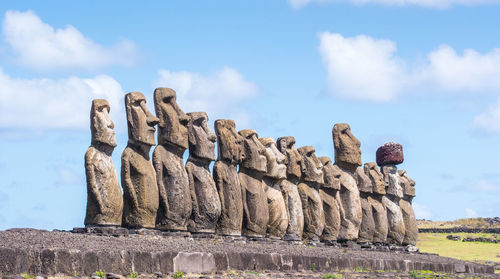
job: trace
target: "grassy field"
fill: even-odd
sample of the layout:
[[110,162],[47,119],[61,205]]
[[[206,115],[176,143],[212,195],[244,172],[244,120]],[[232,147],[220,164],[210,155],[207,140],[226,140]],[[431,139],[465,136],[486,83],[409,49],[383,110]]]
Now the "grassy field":
[[[496,263],[498,266],[500,263],[500,243],[467,242],[448,240],[446,237],[449,233],[419,233],[417,245],[421,252],[436,253],[442,256],[459,259],[472,262],[486,263],[488,261]],[[465,237],[483,237],[500,239],[499,235],[480,233],[473,234],[469,233],[453,233],[453,235],[459,235],[462,239]]]
[[439,221],[421,220],[417,220],[418,228],[449,228],[458,227],[481,228],[491,228],[500,227],[497,225],[491,225],[483,218],[467,218],[463,219],[460,219],[452,221]]

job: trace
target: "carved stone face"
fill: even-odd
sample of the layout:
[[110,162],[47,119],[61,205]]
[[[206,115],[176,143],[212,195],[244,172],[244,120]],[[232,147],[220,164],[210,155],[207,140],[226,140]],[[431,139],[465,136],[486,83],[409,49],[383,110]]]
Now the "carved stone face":
[[189,117],[180,109],[176,102],[176,92],[169,88],[156,88],[154,92],[154,100],[156,113],[160,121],[159,123],[158,140],[159,144],[164,144],[168,143],[186,149],[188,148],[188,138],[187,125],[189,121]]
[[370,178],[365,174],[362,168],[358,167],[355,172],[355,176],[358,188],[360,192],[368,193],[372,193],[373,189],[372,182]]
[[302,175],[303,180],[309,182],[313,182],[321,185],[324,184],[324,180],[323,176],[322,165],[320,161],[316,156],[314,147],[310,146],[305,146],[298,149],[298,151],[301,155],[303,159],[303,162],[305,166],[305,170]]
[[329,188],[333,189],[340,190],[341,184],[340,179],[341,175],[341,171],[339,167],[335,165],[333,165],[331,159],[328,157],[319,157],[319,159],[323,166],[322,171],[323,171],[324,183],[323,188]]
[[132,92],[125,95],[125,104],[127,115],[128,131],[129,137],[129,141],[131,141],[145,144],[150,146],[155,145],[155,141],[154,137],[155,131],[155,126],[160,121],[146,108],[146,100],[143,94],[139,92]]
[[267,161],[267,172],[265,176],[277,179],[286,179],[286,171],[287,169],[285,163],[286,157],[277,149],[276,142],[271,138],[259,138],[259,140],[265,148],[265,154]]
[[243,138],[245,158],[240,165],[246,168],[265,173],[267,170],[267,160],[265,155],[266,151],[264,146],[260,142],[258,138],[258,134],[253,130],[248,129],[239,131],[239,133]]
[[415,195],[415,184],[416,184],[414,180],[410,178],[405,170],[398,170],[399,180],[400,178],[400,183],[403,189],[404,195],[414,197]]
[[362,165],[361,158],[360,142],[351,132],[350,126],[345,123],[338,123],[340,124],[335,124],[332,130],[332,134],[334,143],[335,159],[335,163],[342,167],[348,168],[349,170],[354,171],[357,167]]
[[386,193],[385,188],[386,186],[384,181],[384,177],[383,175],[378,168],[376,163],[375,162],[371,162],[369,163],[365,163],[364,166],[364,171],[365,173],[371,181],[373,188],[372,190],[374,194],[375,193],[383,195],[387,194]]
[[243,150],[243,137],[237,133],[235,128],[235,124],[233,120],[219,119],[215,121],[215,132],[217,137],[218,155],[218,160],[222,160],[227,161],[232,164],[237,164],[241,162],[245,157]]
[[92,143],[102,143],[108,145],[112,147],[117,147],[116,138],[114,128],[114,124],[111,119],[109,115],[110,110],[110,106],[107,100],[101,99],[95,99],[92,101],[91,114],[90,112],[91,123]]
[[297,150],[295,146],[295,138],[292,136],[285,137],[281,137],[277,139],[277,147],[280,151],[280,152],[286,156],[285,163],[287,167],[287,178],[292,180],[297,179],[301,177],[303,171],[305,171],[305,166],[303,163],[303,158]]
[[187,114],[190,118],[188,125],[189,151],[190,155],[197,158],[206,159],[210,161],[215,160],[215,155],[214,151],[215,149],[216,135],[213,133],[208,124],[208,115],[204,112],[193,112]]
[[384,165],[386,166],[382,166],[381,171],[383,173],[386,186],[386,191],[387,195],[391,195],[399,198],[403,198],[403,189],[400,182],[400,177],[398,173],[397,172],[397,167],[394,165]]

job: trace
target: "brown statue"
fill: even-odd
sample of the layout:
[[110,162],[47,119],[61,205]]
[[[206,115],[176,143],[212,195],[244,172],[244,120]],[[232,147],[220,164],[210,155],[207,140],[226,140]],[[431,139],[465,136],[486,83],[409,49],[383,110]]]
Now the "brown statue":
[[398,170],[399,179],[402,186],[404,195],[399,204],[402,212],[405,226],[405,235],[403,241],[403,245],[411,245],[415,246],[418,236],[418,229],[417,225],[416,218],[412,205],[412,201],[415,196],[415,182],[410,178],[405,170]]
[[190,220],[188,223],[188,230],[192,232],[205,232],[214,233],[217,222],[221,214],[221,205],[216,186],[209,168],[210,163],[215,160],[215,153],[214,153],[216,137],[208,125],[208,115],[204,112],[193,112],[188,114],[190,120],[188,125],[189,143],[189,157],[186,166],[191,194],[192,208],[192,212]]
[[92,142],[85,155],[85,164],[87,184],[87,207],[85,221],[85,226],[105,225],[120,226],[122,221],[123,199],[115,168],[114,167],[111,155],[116,145],[116,141],[114,129],[114,125],[109,115],[110,107],[108,101],[101,99],[93,100],[90,114],[91,126]]
[[294,241],[301,241],[304,227],[304,217],[302,207],[302,202],[298,191],[297,184],[305,168],[302,157],[295,147],[295,139],[291,135],[286,137],[281,137],[277,139],[277,147],[284,156],[285,154],[286,174],[286,179],[282,181],[281,186],[282,192],[287,210],[288,220],[288,226],[284,238],[285,240]]
[[242,194],[243,208],[243,234],[247,236],[256,237],[264,237],[266,233],[269,218],[269,214],[267,200],[267,196],[265,190],[266,186],[263,181],[263,177],[267,170],[267,160],[265,154],[265,148],[258,139],[257,133],[253,130],[242,130],[238,132],[243,138],[245,158],[239,165],[238,177],[240,182]]
[[216,232],[223,235],[230,235],[237,236],[241,235],[243,215],[242,192],[237,171],[237,165],[245,156],[243,149],[243,138],[235,131],[235,124],[233,120],[224,120],[220,119],[215,121],[215,130],[217,138],[217,146],[218,156],[213,168],[213,175],[221,203],[221,215],[216,227]]
[[340,194],[341,218],[341,227],[339,233],[338,239],[342,241],[353,241],[358,239],[359,230],[362,218],[362,211],[359,191],[354,177],[354,173],[361,164],[361,157],[360,142],[352,133],[348,124],[342,123],[340,124],[335,124],[332,130],[333,142],[334,142],[335,164],[341,169],[342,173],[340,178],[341,186]]
[[324,167],[322,168],[324,179],[324,183],[320,188],[319,192],[322,201],[325,218],[325,226],[321,238],[322,241],[333,245],[336,241],[339,233],[341,220],[340,221],[341,209],[339,205],[340,197],[340,181],[341,171],[338,166],[334,165],[329,157],[318,157]]
[[405,234],[405,226],[402,212],[400,206],[400,201],[403,197],[403,191],[399,180],[399,176],[397,172],[397,167],[392,164],[390,165],[385,165],[381,167],[381,171],[384,176],[384,178],[386,185],[386,194],[383,198],[382,201],[385,207],[386,207],[388,223],[388,232],[387,241],[390,243],[401,245],[403,242]]
[[368,195],[368,200],[372,208],[372,212],[375,228],[374,227],[373,242],[376,243],[385,243],[387,239],[388,229],[388,225],[387,214],[386,209],[382,202],[382,198],[386,193],[385,188],[385,184],[383,174],[379,170],[375,162],[372,162],[364,164],[364,171],[370,180],[372,187],[372,192]]
[[288,213],[282,193],[281,184],[286,178],[286,165],[284,164],[286,157],[277,149],[275,141],[271,138],[259,138],[259,140],[265,148],[265,154],[267,161],[267,171],[263,179],[266,185],[267,185],[266,190],[269,213],[269,220],[267,228],[267,234],[269,238],[282,239],[285,235],[288,224]]
[[325,217],[323,209],[323,204],[320,197],[319,189],[324,183],[322,168],[322,164],[316,156],[314,147],[310,146],[305,146],[298,149],[299,152],[302,156],[305,167],[305,170],[302,174],[301,181],[298,186],[299,195],[300,195],[302,203],[304,218],[304,227],[303,236],[304,238],[315,242],[320,240],[325,224]]
[[143,94],[139,92],[132,92],[125,95],[125,103],[127,118],[128,134],[129,138],[127,146],[122,154],[121,177],[124,199],[122,224],[124,227],[139,228],[154,228],[158,208],[159,200],[155,171],[151,162],[149,154],[151,146],[155,145],[154,135],[155,131],[155,126],[159,121],[155,116],[150,113],[146,106],[146,100]]
[[188,146],[188,135],[187,126],[189,118],[178,106],[176,102],[176,92],[169,88],[156,88],[154,94],[155,107],[156,113],[159,119],[158,130],[158,144],[153,153],[153,163],[155,167],[158,186],[160,204],[156,221],[156,228],[164,230],[178,230],[183,231],[187,230],[187,222],[191,215],[192,208],[191,197],[188,178],[183,159],[183,155]]
[[362,212],[362,220],[361,222],[358,240],[359,243],[371,243],[374,241],[375,227],[375,222],[373,217],[373,213],[372,206],[369,200],[369,198],[373,191],[373,186],[371,181],[362,168],[358,167],[355,172],[355,176],[360,193],[360,197]]

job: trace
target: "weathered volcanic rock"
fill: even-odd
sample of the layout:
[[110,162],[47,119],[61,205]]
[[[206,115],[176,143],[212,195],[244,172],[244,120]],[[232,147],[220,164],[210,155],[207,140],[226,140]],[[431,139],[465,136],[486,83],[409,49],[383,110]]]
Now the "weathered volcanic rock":
[[188,146],[188,135],[187,126],[189,118],[178,106],[176,102],[176,95],[175,91],[169,88],[157,88],[154,93],[155,107],[156,113],[160,121],[159,123],[158,140],[159,144],[155,149],[153,153],[153,162],[156,172],[160,200],[158,213],[156,223],[156,228],[164,230],[179,230],[183,231],[187,230],[187,222],[191,215],[192,209],[191,195],[189,185],[188,177],[183,160],[183,155]]
[[373,239],[375,231],[375,224],[372,210],[372,206],[369,200],[370,195],[373,187],[370,179],[364,172],[362,168],[357,168],[355,173],[355,177],[357,181],[358,188],[360,192],[360,198],[362,210],[362,219],[359,233],[358,242],[373,242]]
[[387,213],[385,208],[382,202],[382,196],[386,194],[385,187],[384,176],[379,170],[375,162],[372,162],[364,164],[364,172],[369,178],[373,186],[372,191],[368,196],[368,200],[371,205],[372,209],[372,213],[375,227],[373,238],[373,242],[378,243],[385,243],[387,239],[388,227]]
[[417,225],[416,218],[412,205],[412,200],[415,195],[415,183],[407,174],[405,170],[398,170],[399,177],[404,190],[404,195],[403,199],[401,199],[399,204],[402,212],[405,226],[405,235],[403,241],[403,245],[415,245],[418,237],[418,229]]
[[149,157],[149,152],[152,145],[155,145],[154,134],[155,130],[154,126],[160,121],[150,113],[146,106],[146,100],[143,94],[139,92],[132,92],[125,95],[125,104],[127,115],[128,132],[129,138],[128,144],[122,154],[121,171],[121,182],[123,189],[124,200],[122,223],[123,227],[140,228],[154,228],[159,202],[159,197],[155,171]]
[[263,181],[263,177],[267,170],[267,160],[265,154],[265,148],[258,139],[257,133],[253,130],[243,130],[238,133],[243,137],[245,159],[240,163],[238,177],[240,182],[242,194],[243,208],[243,229],[242,233],[247,236],[258,237],[264,237],[266,233],[269,218],[269,214],[267,200],[267,196],[265,190],[266,186]]
[[379,166],[381,166],[391,164],[398,165],[396,164],[401,164],[404,160],[403,149],[401,144],[392,142],[390,142],[383,145],[377,149],[376,154],[376,161]]
[[397,167],[394,165],[386,165],[382,167],[382,171],[387,187],[387,194],[383,197],[382,201],[387,211],[388,227],[388,231],[387,242],[394,243],[400,245],[402,244],[404,239],[405,233],[405,226],[401,209],[399,204],[401,199],[403,196],[403,192],[400,181],[399,176],[397,172]]
[[332,242],[337,240],[340,228],[340,208],[339,204],[340,196],[339,189],[340,191],[340,182],[341,170],[335,165],[333,165],[329,157],[320,157],[319,159],[323,165],[322,169],[324,177],[324,183],[320,188],[319,192],[322,201],[325,218],[325,226],[321,238],[322,241],[327,242]]
[[305,146],[298,149],[298,150],[302,157],[305,168],[302,174],[301,181],[298,186],[299,194],[301,198],[304,217],[304,226],[303,237],[313,241],[318,241],[322,235],[325,224],[325,218],[322,201],[319,193],[319,189],[324,183],[322,168],[322,164],[316,156],[314,147],[310,146]]
[[186,166],[191,194],[192,208],[192,212],[188,226],[188,230],[192,232],[207,232],[214,233],[217,222],[221,214],[221,205],[216,186],[209,168],[210,162],[216,159],[214,153],[216,136],[211,130],[208,125],[208,117],[206,113],[202,112],[187,113],[190,118],[188,125],[189,145],[189,157]]
[[213,168],[213,175],[221,203],[221,215],[216,227],[216,232],[223,235],[233,235],[237,236],[241,235],[243,213],[242,192],[240,183],[238,178],[237,165],[241,160],[245,156],[243,152],[243,138],[236,132],[234,120],[226,120],[220,119],[215,121],[215,130],[217,138],[218,149],[218,157]]
[[352,134],[349,124],[343,123],[339,123],[334,125],[332,132],[333,141],[334,145],[335,163],[337,165],[342,169],[348,170],[353,173],[356,169],[358,167],[362,165],[361,158],[361,150],[360,148],[361,144],[359,140]]
[[288,225],[284,239],[294,241],[300,241],[302,238],[304,223],[304,217],[302,207],[302,202],[298,191],[297,184],[304,168],[302,157],[295,147],[295,139],[291,135],[286,137],[281,137],[277,139],[277,147],[286,158],[285,163],[287,167],[287,176],[286,180],[283,180],[281,184],[281,188],[287,210],[288,219]]
[[85,221],[85,226],[100,225],[109,225],[120,226],[122,221],[123,199],[118,180],[116,171],[114,167],[111,155],[116,145],[116,141],[113,123],[109,116],[110,106],[106,100],[98,99],[94,99],[92,103],[90,116],[91,124],[92,142],[85,155],[85,163],[87,186],[87,205]]
[[286,177],[286,165],[284,164],[286,157],[277,149],[275,141],[271,138],[259,138],[259,140],[265,148],[265,154],[267,161],[267,171],[264,176],[264,181],[267,186],[266,190],[269,214],[269,219],[267,229],[267,233],[268,237],[273,238],[282,239],[285,235],[288,224],[288,214],[283,195],[282,194],[281,184]]

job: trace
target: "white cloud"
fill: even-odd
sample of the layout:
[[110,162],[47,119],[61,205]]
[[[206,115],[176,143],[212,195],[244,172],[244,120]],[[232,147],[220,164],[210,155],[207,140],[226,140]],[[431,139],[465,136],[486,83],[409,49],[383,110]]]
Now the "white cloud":
[[491,133],[500,133],[500,99],[499,97],[497,103],[488,108],[486,111],[479,115],[475,117],[474,122],[475,126],[481,129]]
[[295,9],[299,9],[309,4],[314,3],[348,3],[358,5],[373,4],[377,4],[391,6],[409,6],[407,5],[418,6],[428,8],[439,8],[437,9],[447,8],[456,5],[463,5],[470,6],[482,4],[491,4],[500,3],[500,0],[288,0],[288,3]]
[[466,217],[469,218],[473,218],[477,216],[477,212],[476,211],[469,208],[465,208]]
[[167,70],[159,70],[159,76],[154,86],[173,88],[177,93],[177,101],[182,109],[186,112],[201,111],[207,112],[211,120],[222,118],[235,119],[238,128],[249,125],[249,118],[248,114],[243,107],[244,102],[257,96],[258,92],[258,88],[256,84],[248,81],[235,69],[228,67],[224,67],[219,71],[211,75],[206,75],[185,71],[174,72]]
[[413,201],[412,205],[417,219],[425,219],[429,220],[432,216],[432,212],[431,211],[426,205],[422,205],[418,203],[414,202]]
[[24,12],[14,11],[6,11],[5,18],[3,24],[3,32],[5,41],[10,45],[22,65],[31,68],[42,70],[62,68],[80,68],[91,69],[115,64],[122,65],[131,65],[136,55],[136,47],[131,41],[124,40],[113,46],[108,47],[102,46],[94,42],[89,38],[85,36],[73,26],[69,25],[62,29],[55,29],[48,24],[43,22],[36,14],[31,11]]
[[103,98],[109,100],[111,108],[111,115],[116,125],[118,119],[122,118],[123,97],[124,93],[119,83],[109,76],[101,75],[91,78],[82,78],[72,77],[58,80],[48,79],[25,79],[13,78],[7,75],[0,69],[0,127],[7,128],[27,128],[37,130],[55,128],[89,129],[89,116],[92,98]]

